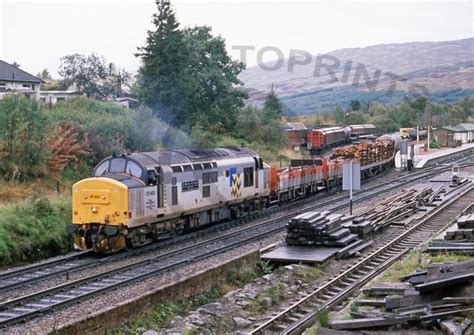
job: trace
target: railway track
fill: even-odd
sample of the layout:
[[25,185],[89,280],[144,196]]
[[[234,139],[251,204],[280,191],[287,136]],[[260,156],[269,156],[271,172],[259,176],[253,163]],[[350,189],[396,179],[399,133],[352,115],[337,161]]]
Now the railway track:
[[424,218],[388,243],[367,256],[328,282],[298,301],[293,302],[290,306],[252,330],[250,334],[276,333],[285,334],[300,334],[314,323],[318,314],[333,308],[373,278],[378,275],[412,249],[424,243],[440,231],[449,226],[453,219],[460,214],[463,209],[474,201],[474,186],[471,182],[460,187],[455,191],[450,192],[450,198],[433,210]]
[[[284,214],[250,227],[245,227],[237,231],[224,234],[212,240],[207,240],[177,250],[164,253],[92,276],[86,277],[37,292],[0,303],[0,326],[6,326],[58,308],[62,306],[72,304],[88,297],[100,294],[130,283],[139,281],[156,274],[228,251],[250,242],[265,238],[272,234],[283,231],[289,218],[302,211],[317,209],[337,210],[347,207],[347,196],[341,196],[334,199],[310,205],[301,210],[301,203],[288,204],[275,209],[270,208],[269,213],[285,210]],[[405,176],[384,184],[371,187],[361,192],[356,193],[354,202],[360,202],[413,182],[439,173],[447,169],[439,166],[428,171],[412,175]],[[82,270],[88,267],[98,265],[95,262],[108,261],[112,259],[106,258],[89,264],[81,264],[75,268],[71,267],[57,270],[61,273]],[[53,270],[27,279],[28,284],[55,275]],[[25,280],[4,285],[3,290],[23,285]],[[117,255],[117,257],[131,257],[132,253]],[[241,219],[238,223],[245,222],[249,219]],[[11,275],[15,272],[21,273],[22,270],[9,272]],[[305,199],[305,202],[314,201],[314,199]],[[38,270],[41,265],[34,267]]]
[[[36,282],[63,275],[68,278],[70,274],[84,270],[88,268],[99,266],[103,263],[108,263],[122,259],[129,258],[176,244],[195,239],[196,237],[228,229],[237,225],[241,225],[249,222],[250,220],[285,211],[284,215],[276,217],[275,219],[287,219],[299,211],[295,208],[299,208],[319,198],[315,195],[283,206],[271,207],[256,216],[242,218],[211,227],[189,234],[178,237],[172,240],[165,241],[131,251],[98,259],[96,258],[86,258],[93,253],[89,252],[79,253],[61,258],[56,260],[39,263],[16,270],[0,273],[0,293],[16,289]],[[384,189],[380,191],[380,184],[367,188],[360,192],[355,192],[356,198],[358,194],[363,193],[369,196],[373,196],[373,192],[382,193],[419,179],[428,177],[449,168],[442,166],[438,166],[416,173],[402,176],[393,180],[388,184],[384,184]],[[310,210],[320,208],[332,203],[342,201],[348,197],[347,195],[342,195],[332,199],[320,202],[303,208],[303,210]],[[342,205],[334,209],[344,208],[343,203]]]
[[[187,235],[181,236],[173,240],[161,242],[151,246],[148,246],[122,254],[115,255],[100,259],[94,258],[87,258],[93,252],[83,252],[63,257],[59,259],[38,263],[15,270],[2,272],[0,274],[0,293],[8,291],[28,285],[32,283],[63,275],[67,277],[72,273],[80,271],[91,267],[100,266],[101,263],[114,261],[135,256],[169,246],[173,244],[180,243],[196,238],[198,236],[224,230],[236,225],[246,223],[252,218],[242,218],[231,222],[225,223],[196,232]],[[301,206],[318,198],[319,197],[315,196],[297,202],[277,207],[269,208],[263,213],[258,217],[285,211],[289,211],[297,206]],[[416,177],[421,178],[432,173],[430,169],[421,173],[400,177],[392,182],[399,180],[403,183],[406,178],[413,179]],[[377,185],[364,190],[367,192],[378,187]],[[324,206],[333,200],[320,203],[319,205]],[[335,201],[344,199],[345,195],[336,198]]]
[[67,273],[71,269],[75,269],[79,268],[83,265],[89,265],[90,261],[84,262],[84,260],[93,253],[89,250],[84,252],[79,252],[56,259],[47,261],[13,270],[0,273],[0,293],[14,288],[22,286],[40,279],[44,279],[59,275],[63,273]]

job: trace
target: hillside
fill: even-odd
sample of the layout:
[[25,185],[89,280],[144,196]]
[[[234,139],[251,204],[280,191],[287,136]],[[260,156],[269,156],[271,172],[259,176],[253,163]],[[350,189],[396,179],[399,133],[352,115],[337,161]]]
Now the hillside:
[[[324,55],[313,56],[310,62],[305,65],[295,64],[304,61],[303,57],[296,57],[292,71],[287,58],[279,69],[272,71],[265,70],[257,66],[248,68],[239,77],[244,83],[244,90],[250,94],[248,104],[260,104],[272,85],[286,107],[286,114],[310,114],[339,104],[345,107],[354,99],[384,103],[398,103],[405,97],[413,96],[413,92],[421,92],[438,102],[453,102],[466,95],[474,93],[474,38],[441,42],[424,42],[376,45],[363,48],[354,48],[337,50]],[[323,66],[317,66],[319,60],[319,64],[327,65],[330,71]]]

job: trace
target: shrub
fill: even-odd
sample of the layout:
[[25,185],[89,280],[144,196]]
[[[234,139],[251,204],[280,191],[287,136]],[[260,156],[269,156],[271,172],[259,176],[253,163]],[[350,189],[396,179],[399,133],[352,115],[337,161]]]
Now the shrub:
[[72,245],[70,237],[65,231],[66,222],[69,222],[71,217],[70,200],[56,200],[52,202],[45,198],[39,197],[32,199],[28,202],[0,207],[0,264],[4,266],[10,264],[23,261],[29,261],[63,253],[71,249]]
[[44,142],[46,119],[38,103],[21,95],[9,95],[0,101],[0,173],[7,179],[13,181],[23,181],[27,179],[44,175],[47,171],[46,165],[48,157],[48,152],[47,147]]

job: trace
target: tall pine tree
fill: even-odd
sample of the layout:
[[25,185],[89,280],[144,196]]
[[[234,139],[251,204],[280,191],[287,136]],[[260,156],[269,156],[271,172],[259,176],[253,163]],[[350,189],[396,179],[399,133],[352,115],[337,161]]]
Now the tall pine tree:
[[178,124],[183,121],[179,116],[179,111],[184,107],[186,99],[186,83],[184,70],[188,61],[188,54],[183,39],[183,33],[179,29],[179,25],[169,1],[162,0],[157,2],[158,12],[153,15],[153,23],[157,30],[148,31],[145,47],[138,48],[139,52],[135,55],[141,57],[142,63],[137,80],[137,93],[140,99],[153,109],[156,113],[166,121]]
[[280,120],[283,115],[283,108],[281,103],[279,99],[273,90],[273,86],[271,91],[267,96],[265,100],[264,107],[262,113],[262,120],[265,124],[271,121],[280,121]]

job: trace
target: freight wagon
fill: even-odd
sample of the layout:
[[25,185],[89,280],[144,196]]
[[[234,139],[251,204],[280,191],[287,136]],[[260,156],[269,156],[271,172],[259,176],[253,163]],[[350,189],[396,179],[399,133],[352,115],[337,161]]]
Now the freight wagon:
[[314,153],[320,153],[322,150],[346,143],[349,143],[350,139],[351,129],[350,127],[331,127],[329,128],[313,129],[308,131],[306,141],[308,150]]

